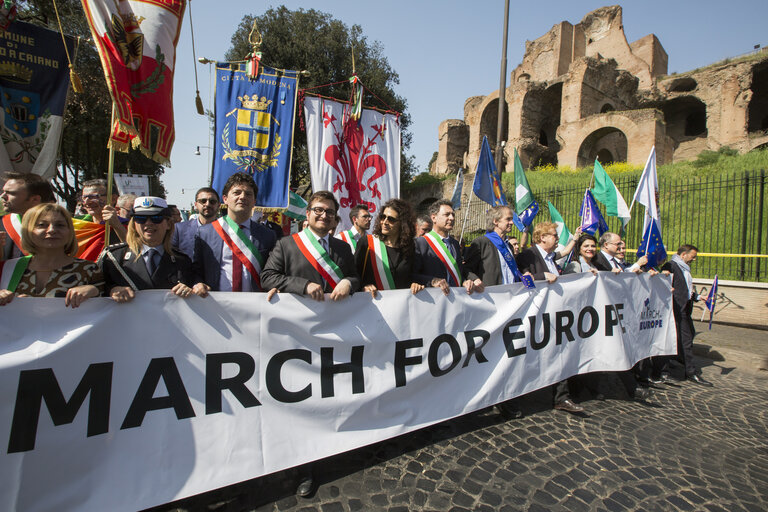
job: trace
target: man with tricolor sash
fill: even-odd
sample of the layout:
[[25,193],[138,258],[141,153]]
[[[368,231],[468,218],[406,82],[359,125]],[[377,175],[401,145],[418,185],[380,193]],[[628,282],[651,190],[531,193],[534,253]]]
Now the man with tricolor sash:
[[449,295],[451,287],[463,286],[470,295],[474,291],[482,292],[484,288],[483,281],[473,272],[465,271],[459,244],[450,234],[455,222],[455,214],[451,201],[443,199],[437,201],[430,206],[429,211],[433,224],[433,230],[422,237],[416,238],[415,243],[414,281],[441,289],[445,295]]
[[275,289],[280,292],[284,292],[305,295],[315,300],[324,301],[324,293],[330,293],[331,300],[340,300],[360,289],[360,280],[357,273],[352,252],[348,244],[329,235],[340,205],[330,191],[317,191],[310,197],[306,211],[308,223],[307,228],[289,237],[282,238],[275,247],[264,269],[262,281],[265,289]]
[[22,250],[21,235],[21,219],[28,209],[41,203],[54,202],[53,190],[49,183],[36,174],[10,171],[4,174],[5,183],[0,196],[3,208],[6,214],[0,217],[0,243],[2,247],[2,252],[0,260],[7,260],[13,258],[18,258],[27,254]]
[[349,218],[353,228],[339,233],[335,236],[348,244],[349,244],[353,254],[354,254],[357,247],[357,243],[361,238],[365,236],[370,227],[372,218],[367,205],[360,204],[355,206],[350,211]]
[[264,265],[276,242],[276,236],[274,232],[260,223],[251,220],[251,213],[256,201],[257,187],[252,177],[245,173],[239,172],[232,175],[225,184],[222,191],[223,202],[227,207],[227,215],[201,226],[195,237],[193,256],[193,271],[198,282],[193,288],[194,293],[204,294],[208,291],[258,292],[265,289],[261,282]]

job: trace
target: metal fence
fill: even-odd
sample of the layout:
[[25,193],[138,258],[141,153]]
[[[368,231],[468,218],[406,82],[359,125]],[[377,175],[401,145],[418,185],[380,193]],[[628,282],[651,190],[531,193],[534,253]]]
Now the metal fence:
[[[734,280],[768,282],[768,210],[766,199],[766,170],[760,170],[723,177],[704,177],[673,179],[659,178],[659,203],[663,240],[670,256],[684,243],[696,245],[700,251],[699,257],[691,268],[695,277],[713,278],[716,273],[722,280]],[[549,220],[548,201],[552,202],[572,232],[580,223],[579,213],[585,189],[590,184],[586,182],[580,186],[560,187],[556,185],[540,190],[533,190],[540,207],[536,221]],[[472,194],[470,202],[457,212],[457,233],[461,228],[466,216],[465,241],[484,232],[487,205]],[[641,241],[644,206],[636,204],[632,210],[632,219],[627,227],[625,238],[628,248],[635,249]],[[638,177],[615,179],[615,184],[629,204],[637,186]],[[616,217],[606,217],[611,231],[619,232],[620,222]],[[628,251],[628,261],[634,260],[634,252]]]

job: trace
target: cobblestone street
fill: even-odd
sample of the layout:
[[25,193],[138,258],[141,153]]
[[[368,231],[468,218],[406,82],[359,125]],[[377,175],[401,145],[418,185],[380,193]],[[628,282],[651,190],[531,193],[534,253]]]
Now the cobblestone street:
[[651,405],[627,401],[617,394],[605,401],[585,400],[586,416],[551,410],[549,390],[541,390],[521,400],[525,418],[507,421],[492,408],[313,464],[317,491],[309,498],[296,498],[293,493],[303,471],[293,469],[198,496],[156,510],[278,511],[397,510],[570,510],[655,510],[768,511],[768,374],[748,372],[700,358],[704,376],[716,386],[708,388],[684,381],[655,386]]

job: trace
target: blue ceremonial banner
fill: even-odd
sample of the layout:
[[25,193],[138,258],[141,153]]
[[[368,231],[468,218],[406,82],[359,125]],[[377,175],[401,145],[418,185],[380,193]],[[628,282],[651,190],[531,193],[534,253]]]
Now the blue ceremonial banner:
[[473,190],[476,196],[492,206],[507,205],[507,200],[503,190],[502,183],[493,158],[488,141],[486,136],[484,136],[473,185]]
[[245,172],[252,175],[258,187],[256,206],[283,208],[289,205],[289,184],[295,107],[298,88],[298,72],[288,70],[280,71],[261,65],[258,78],[254,80],[250,79],[243,64],[217,63],[216,72],[215,136],[212,186],[221,194],[223,186],[231,175],[237,172]]
[[655,267],[666,259],[667,255],[661,236],[661,232],[658,223],[657,219],[650,219],[644,233],[636,255],[639,258],[646,254],[648,258],[647,267]]
[[608,231],[608,226],[602,215],[602,214],[592,194],[589,189],[586,189],[580,213],[582,221],[581,227],[583,232],[592,235],[598,230],[601,236],[604,232]]
[[[0,168],[5,171],[31,172],[50,179],[54,176],[63,125],[63,116],[69,84],[69,70],[61,35],[57,32],[16,20],[5,30],[0,31],[0,94],[2,106],[0,110],[0,135],[2,139],[0,146]],[[70,37],[65,37],[70,54],[74,55],[74,40]]]

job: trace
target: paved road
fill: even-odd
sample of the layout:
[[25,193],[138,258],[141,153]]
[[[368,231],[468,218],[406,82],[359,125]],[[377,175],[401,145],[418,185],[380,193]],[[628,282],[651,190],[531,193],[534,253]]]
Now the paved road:
[[294,469],[202,495],[159,510],[271,511],[412,510],[520,510],[617,511],[624,510],[767,511],[768,503],[768,374],[744,371],[699,358],[705,377],[715,383],[712,389],[684,381],[656,388],[653,406],[623,400],[618,391],[606,401],[584,401],[589,416],[581,417],[548,408],[550,395],[544,390],[527,396],[521,405],[526,415],[523,419],[506,421],[493,410],[473,414],[317,463],[315,472],[319,487],[314,496],[304,499],[292,496],[299,475]]

